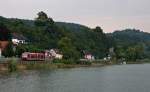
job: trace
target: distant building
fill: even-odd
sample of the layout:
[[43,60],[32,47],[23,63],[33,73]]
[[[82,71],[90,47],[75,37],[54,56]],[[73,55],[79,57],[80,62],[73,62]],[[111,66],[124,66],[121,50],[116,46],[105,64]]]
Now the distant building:
[[2,57],[2,51],[6,49],[9,43],[9,41],[0,41],[0,57]]
[[96,58],[90,53],[86,53],[84,56],[85,59],[90,60],[94,60]]
[[52,58],[52,56],[49,50],[45,50],[45,58],[46,58],[49,59],[47,58]]
[[63,56],[58,49],[51,49],[50,52],[53,57],[57,59],[62,59],[63,57]]
[[7,48],[7,47],[9,43],[9,41],[0,41],[0,47],[2,52],[5,48]]
[[63,56],[58,49],[50,49],[52,50],[47,50],[45,51],[45,55],[47,58],[52,57],[50,58],[61,59],[63,58]]
[[22,44],[26,44],[27,42],[27,38],[21,34],[13,33],[12,36],[12,43],[15,45]]

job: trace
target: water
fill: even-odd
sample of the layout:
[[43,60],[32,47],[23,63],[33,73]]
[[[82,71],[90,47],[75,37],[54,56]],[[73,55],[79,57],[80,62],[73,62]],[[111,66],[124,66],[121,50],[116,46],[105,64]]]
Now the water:
[[120,65],[111,66],[96,68],[82,68],[66,69],[62,69],[47,71],[27,71],[23,73],[20,73],[8,75],[0,75],[0,92],[150,92],[150,64],[143,64],[139,65]]

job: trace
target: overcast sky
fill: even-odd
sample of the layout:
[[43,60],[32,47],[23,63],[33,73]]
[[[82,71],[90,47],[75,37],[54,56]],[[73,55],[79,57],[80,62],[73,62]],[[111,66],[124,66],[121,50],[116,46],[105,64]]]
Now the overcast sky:
[[81,24],[86,25],[92,28],[98,25],[102,27],[103,30],[104,28],[104,32],[111,32],[115,30],[117,30],[129,28],[133,28],[140,29],[143,31],[150,32],[150,0],[0,0],[0,16],[2,16],[12,18],[32,19],[33,19],[37,16],[37,12],[42,11],[44,11],[51,17],[56,21],[61,21],[77,23]]

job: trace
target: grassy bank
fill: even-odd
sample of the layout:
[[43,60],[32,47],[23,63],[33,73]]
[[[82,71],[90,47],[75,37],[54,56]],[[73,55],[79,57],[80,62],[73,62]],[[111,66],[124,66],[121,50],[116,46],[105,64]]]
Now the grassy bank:
[[[61,60],[45,61],[18,61],[15,59],[13,59],[6,64],[2,64],[0,67],[0,72],[13,72],[17,71],[30,70],[45,70],[52,69],[67,68],[85,67],[101,67],[107,65],[115,65],[120,63],[112,62],[104,62],[100,61],[102,62],[96,61],[91,62],[89,61],[81,61],[65,60]],[[148,63],[149,61],[150,60],[145,60],[143,61],[128,61],[127,64],[139,64]]]
[[89,67],[96,66],[94,67],[102,66],[102,64],[92,64],[91,62],[87,61],[76,61],[71,59],[69,60],[63,60],[65,59],[61,60],[45,61],[21,61],[20,59],[12,58],[7,61],[0,63],[0,72],[12,72],[26,70],[34,70],[45,69],[43,70],[48,69],[55,69],[64,68],[68,68],[83,67]]

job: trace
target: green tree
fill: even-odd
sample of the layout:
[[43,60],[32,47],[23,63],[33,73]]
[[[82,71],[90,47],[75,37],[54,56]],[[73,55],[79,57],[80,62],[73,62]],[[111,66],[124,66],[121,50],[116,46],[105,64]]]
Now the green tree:
[[15,54],[19,56],[20,57],[22,53],[27,51],[25,46],[21,45],[18,45],[16,48]]
[[12,60],[8,62],[8,66],[9,72],[13,72],[17,71],[17,62],[13,57]]
[[144,56],[144,49],[142,45],[135,45],[137,46],[130,47],[127,49],[126,56],[127,60],[132,61],[136,61],[138,59],[142,59]]
[[93,30],[94,32],[98,32],[102,34],[103,34],[103,29],[100,29],[102,28],[98,26],[94,29]]
[[50,26],[54,24],[54,23],[53,19],[48,17],[48,15],[44,12],[42,11],[37,14],[38,16],[35,21],[35,25],[38,26]]
[[48,17],[46,13],[42,11],[37,14],[39,16],[35,19],[39,20],[43,20],[43,21],[48,19]]
[[66,37],[62,38],[58,43],[58,46],[61,51],[62,51],[64,56],[63,55],[64,59],[75,59],[75,60],[79,58],[78,54],[79,56],[79,54],[74,46],[71,41],[72,40]]
[[11,40],[11,34],[9,29],[8,31],[8,29],[4,24],[0,22],[0,40],[3,41],[1,40],[6,41]]
[[6,57],[10,57],[14,56],[13,46],[11,42],[10,41],[7,47],[6,47],[2,53],[2,55]]

